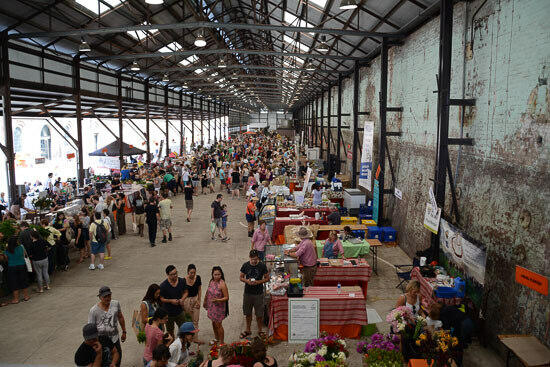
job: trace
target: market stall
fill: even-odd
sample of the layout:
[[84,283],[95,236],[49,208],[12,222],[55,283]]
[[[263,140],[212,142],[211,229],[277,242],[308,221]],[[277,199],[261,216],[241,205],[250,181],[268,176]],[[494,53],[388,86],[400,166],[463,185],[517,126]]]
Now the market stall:
[[292,206],[294,207],[283,207],[277,206],[276,217],[289,217],[292,215],[297,215],[303,212],[305,216],[310,217],[315,217],[318,212],[320,217],[326,217],[337,209],[330,207],[314,207],[308,208]]
[[272,236],[272,240],[277,244],[285,243],[280,241],[279,236],[284,237],[284,228],[289,225],[294,225],[298,226],[303,225],[313,225],[317,224],[320,225],[327,224],[327,219],[304,218],[296,219],[288,217],[277,217],[274,221]]
[[[328,225],[326,222],[324,225],[320,225],[318,229],[317,239],[320,240],[325,240],[327,239],[330,232],[331,231],[343,231],[343,230],[346,225]],[[354,224],[352,225],[348,225],[352,231],[358,230],[362,230],[365,231],[365,235],[367,234],[369,226],[362,224]]]
[[438,302],[442,302],[447,305],[457,305],[463,302],[463,298],[458,297],[446,298],[440,298],[436,297],[434,290],[437,283],[437,278],[427,278],[422,276],[418,267],[414,267],[411,272],[411,279],[415,279],[419,281],[421,286],[420,292],[423,298],[423,305],[427,310],[434,303]]
[[[362,241],[357,243],[348,241],[341,241],[344,251],[344,258],[355,258],[367,256],[369,254],[370,246],[369,242],[366,240],[360,240]],[[325,243],[325,240],[317,240],[316,243],[317,253],[319,258],[323,257],[323,247]]]
[[331,286],[336,287],[339,283],[342,286],[360,286],[365,299],[367,296],[368,282],[372,273],[372,269],[365,259],[351,259],[349,258],[345,261],[341,259],[337,259],[331,260],[320,258],[320,266],[318,266],[314,281],[314,286]]
[[[339,335],[345,338],[359,338],[362,326],[367,325],[366,300],[360,287],[343,287],[339,294],[337,287],[322,287],[314,286],[305,289],[303,298],[318,298],[320,301],[320,331]],[[284,296],[272,296],[269,311],[269,329],[270,333],[275,339],[284,340],[288,340],[288,298],[285,294]]]

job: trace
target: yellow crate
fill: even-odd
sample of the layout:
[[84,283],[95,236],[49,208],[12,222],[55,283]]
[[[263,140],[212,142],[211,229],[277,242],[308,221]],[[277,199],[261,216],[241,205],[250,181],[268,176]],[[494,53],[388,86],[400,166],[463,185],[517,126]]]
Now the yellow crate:
[[369,220],[363,219],[362,221],[361,219],[361,224],[367,225],[368,226],[375,226],[378,224],[373,220]]
[[358,218],[356,217],[350,217],[345,216],[341,217],[341,225],[353,225],[358,223]]

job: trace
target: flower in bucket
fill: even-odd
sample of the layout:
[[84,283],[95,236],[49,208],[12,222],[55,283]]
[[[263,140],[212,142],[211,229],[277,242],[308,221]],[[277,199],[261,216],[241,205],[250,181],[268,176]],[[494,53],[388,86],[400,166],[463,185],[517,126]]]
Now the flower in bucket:
[[372,335],[370,341],[363,341],[358,343],[357,348],[357,352],[364,355],[364,359],[369,367],[392,367],[397,366],[401,367],[403,362],[403,357],[400,351],[399,344],[399,336],[392,334],[385,335],[377,333]]
[[414,323],[414,318],[411,309],[405,306],[401,306],[394,309],[387,315],[386,320],[388,322],[392,325],[394,332],[404,332],[407,326]]
[[326,335],[319,338],[308,341],[302,353],[293,353],[289,358],[289,366],[294,367],[339,367],[346,366],[346,363],[349,353],[346,349],[346,345],[345,341],[334,335]]
[[426,358],[429,362],[434,361],[434,367],[445,366],[449,363],[449,360],[456,359],[459,353],[458,344],[458,340],[456,337],[452,337],[449,331],[443,330],[432,332],[428,331],[421,333],[415,343],[423,357]]

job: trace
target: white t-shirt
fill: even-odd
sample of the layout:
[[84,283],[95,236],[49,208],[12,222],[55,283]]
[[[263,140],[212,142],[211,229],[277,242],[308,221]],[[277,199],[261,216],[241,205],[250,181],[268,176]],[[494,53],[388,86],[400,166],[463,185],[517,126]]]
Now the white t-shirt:
[[96,304],[90,309],[88,319],[88,323],[96,324],[98,331],[99,335],[104,335],[111,338],[112,342],[116,343],[119,338],[118,331],[118,316],[121,312],[121,308],[119,302],[115,300],[111,300],[108,311],[105,311]]
[[171,357],[168,361],[168,366],[173,367],[183,363],[187,362],[189,355],[189,351],[186,349],[184,352],[182,349],[182,343],[179,337],[170,345],[169,349]]

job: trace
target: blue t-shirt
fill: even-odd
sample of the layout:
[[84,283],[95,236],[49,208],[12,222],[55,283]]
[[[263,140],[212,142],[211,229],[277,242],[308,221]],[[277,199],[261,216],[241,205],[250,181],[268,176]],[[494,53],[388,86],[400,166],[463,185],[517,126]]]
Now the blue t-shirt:
[[14,253],[10,253],[10,252],[6,250],[5,254],[8,258],[8,266],[16,266],[25,265],[24,254],[24,248],[21,244],[14,249]]

